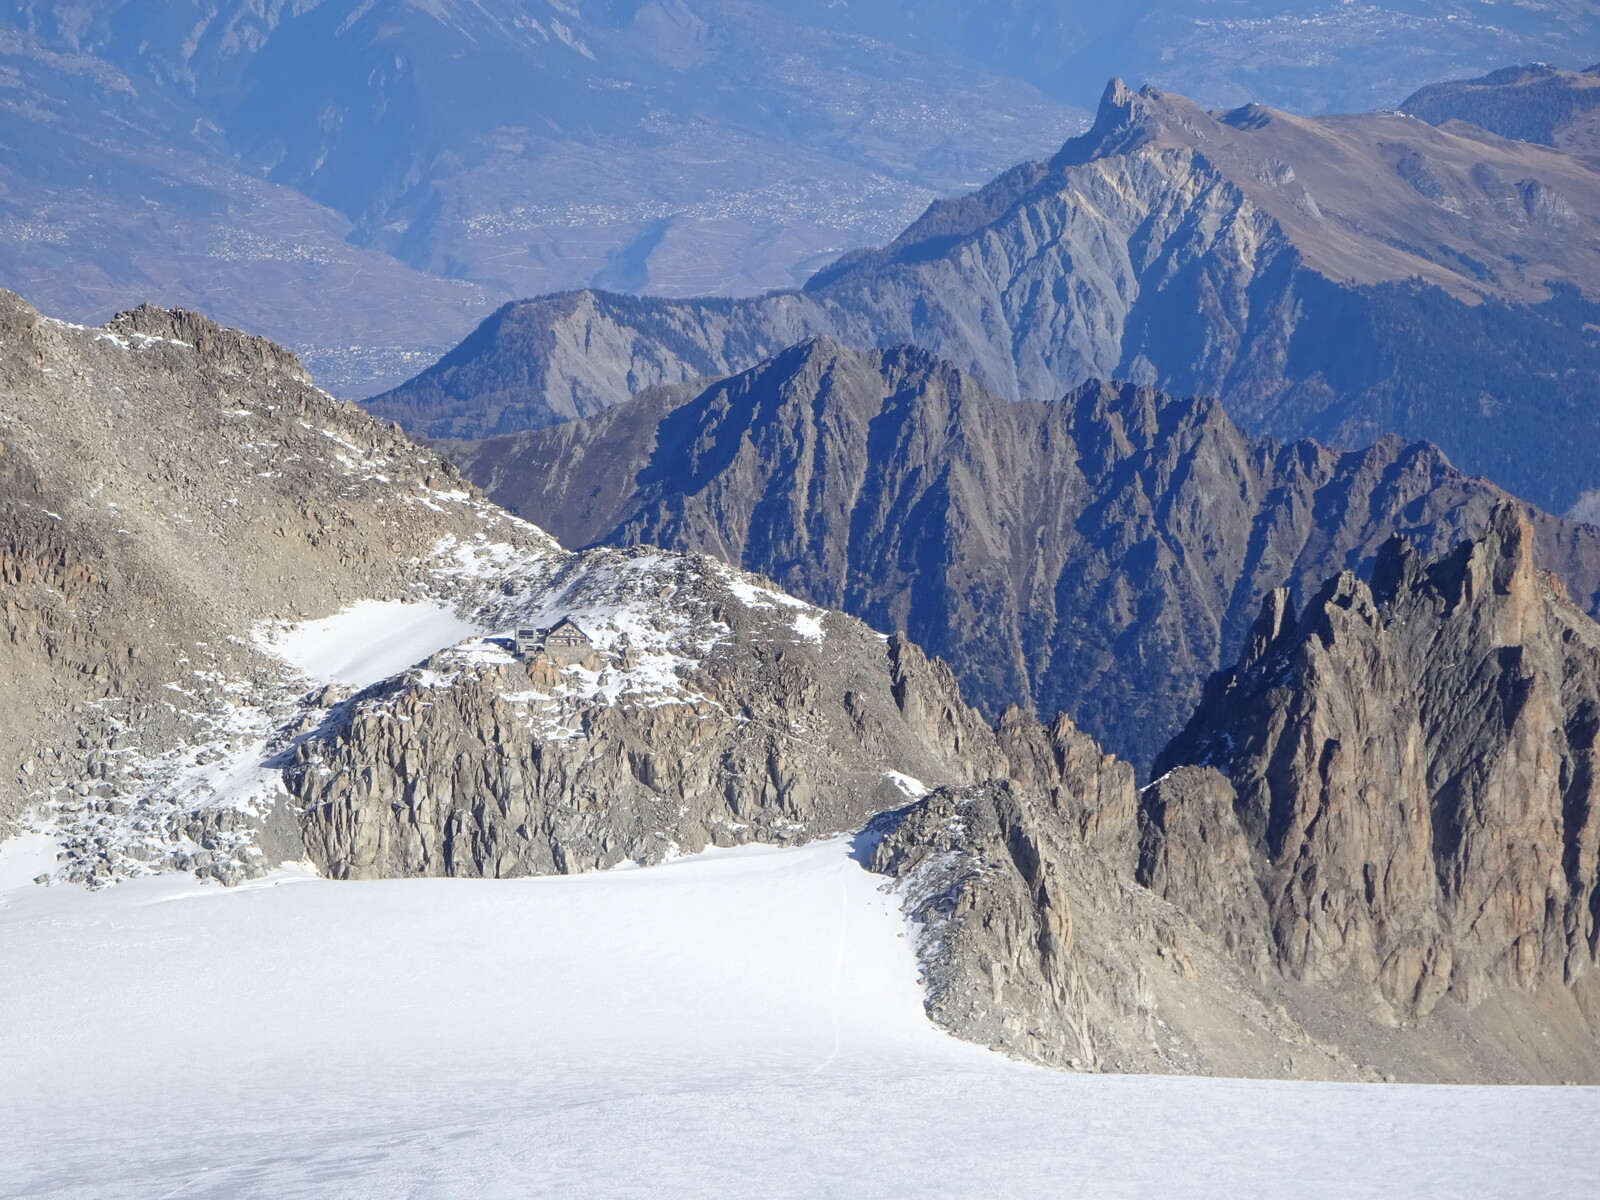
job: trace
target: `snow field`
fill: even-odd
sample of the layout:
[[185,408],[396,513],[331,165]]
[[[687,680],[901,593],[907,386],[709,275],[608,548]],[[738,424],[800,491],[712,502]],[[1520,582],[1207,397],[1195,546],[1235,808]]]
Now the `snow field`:
[[791,850],[753,847],[683,859],[658,867],[543,880],[331,883],[291,869],[231,890],[169,874],[97,891],[27,885],[50,846],[36,837],[0,846],[0,1164],[0,1195],[8,1197],[318,1197],[737,1196],[1397,1197],[1590,1195],[1600,1154],[1588,1132],[1600,1121],[1600,1090],[1425,1088],[1076,1076],[1031,1069],[941,1035],[924,1020],[914,964],[897,902],[834,841]]

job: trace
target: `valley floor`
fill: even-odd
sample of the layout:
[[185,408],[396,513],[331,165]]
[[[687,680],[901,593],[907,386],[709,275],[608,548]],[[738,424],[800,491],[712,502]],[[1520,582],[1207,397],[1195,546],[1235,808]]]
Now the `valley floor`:
[[836,840],[796,850],[715,852],[650,869],[524,881],[331,883],[289,870],[231,890],[177,875],[134,881],[96,892],[26,882],[50,861],[42,837],[0,847],[0,1195],[7,1197],[456,1197],[742,1195],[777,1196],[1325,1197],[1590,1196],[1600,1167],[1600,1089],[1365,1086],[1057,1074],[1024,1066],[941,1035],[923,1019],[915,966],[896,903]]

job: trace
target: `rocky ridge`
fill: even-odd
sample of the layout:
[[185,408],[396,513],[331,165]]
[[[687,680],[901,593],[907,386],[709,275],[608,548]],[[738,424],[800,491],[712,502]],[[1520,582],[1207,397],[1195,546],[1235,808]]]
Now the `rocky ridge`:
[[[1558,581],[1534,568],[1527,516],[1504,504],[1484,534],[1428,561],[1398,537],[1384,547],[1373,586],[1340,572],[1296,615],[1284,590],[1270,595],[1238,665],[1215,676],[1189,727],[1163,754],[1163,776],[1133,797],[1100,767],[1080,759],[1049,799],[1012,781],[943,789],[873,825],[863,856],[896,881],[918,931],[933,1018],[963,1035],[1042,1062],[1148,1070],[1214,1070],[1228,1060],[1256,1075],[1310,1071],[1353,1079],[1380,1066],[1384,1077],[1580,1081],[1600,1072],[1600,1012],[1595,983],[1597,884],[1593,776],[1600,669],[1600,626],[1570,603]],[[1078,797],[1099,798],[1087,820]]]
[[[1437,1076],[1442,1065],[1402,1046],[1340,1045],[1312,1034],[1306,1006],[1277,992],[1267,975],[1248,972],[1217,946],[1205,926],[1133,882],[1135,792],[1117,768],[1086,758],[1072,766],[1073,785],[1047,797],[1008,781],[940,790],[913,805],[879,819],[863,836],[862,860],[892,879],[910,920],[924,972],[929,1018],[957,1035],[1025,1060],[1067,1069],[1371,1080],[1381,1078],[1409,1057],[1408,1069]],[[1087,822],[1077,797],[1084,792],[1116,799]]]
[[[1503,505],[1486,534],[1430,561],[1398,538],[1384,546],[1370,586],[1347,572],[1334,577],[1297,615],[1284,591],[1269,596],[1238,665],[1214,677],[1193,720],[1162,756],[1157,770],[1185,769],[1147,789],[1143,879],[1168,899],[1208,917],[1220,897],[1258,890],[1265,907],[1236,908],[1237,946],[1253,955],[1264,941],[1292,979],[1360,991],[1383,1019],[1423,1019],[1446,999],[1470,1009],[1496,990],[1548,995],[1596,1017],[1597,827],[1593,769],[1600,690],[1600,627],[1571,603],[1558,580],[1535,569],[1532,530],[1524,514]],[[1204,855],[1184,822],[1209,826]]]
[[[1386,538],[1399,531],[1430,553],[1482,529],[1503,491],[1454,469],[1436,448],[1391,438],[1345,454],[1306,440],[1286,445],[1246,437],[1210,399],[1175,399],[1143,386],[1088,384],[1051,403],[1004,401],[952,366],[914,348],[859,352],[816,338],[726,381],[654,389],[589,419],[478,442],[439,444],[493,499],[572,545],[653,545],[712,554],[775,579],[784,590],[905,635],[952,666],[968,700],[995,720],[1014,701],[1045,714],[1065,710],[1106,747],[1143,768],[1189,718],[1207,676],[1237,653],[1265,595],[1286,582],[1304,597],[1341,569],[1365,570]],[[1534,512],[1539,562],[1559,573],[1585,609],[1600,605],[1600,530]]]
[[[1557,512],[1600,484],[1584,447],[1595,431],[1583,386],[1593,362],[1600,290],[1600,176],[1589,161],[1458,124],[1442,129],[1392,112],[1305,119],[1255,105],[1211,114],[1179,96],[1112,83],[1093,127],[1047,162],[1020,164],[971,196],[936,203],[888,247],[850,255],[813,277],[804,290],[747,300],[665,301],[578,291],[509,305],[417,379],[367,402],[371,409],[429,437],[474,438],[591,415],[647,387],[744,371],[805,337],[825,335],[859,349],[915,344],[958,366],[1005,399],[1051,399],[1090,379],[1128,379],[1176,393],[1221,395],[1250,432],[1351,446],[1393,432],[1438,443],[1454,460]],[[1530,439],[1536,422],[1558,435]]]
[[[506,877],[603,869],[752,841],[786,843],[857,830],[868,818],[924,790],[923,782],[967,782],[1009,772],[1007,752],[992,729],[962,704],[951,673],[901,638],[885,639],[850,618],[818,610],[700,556],[601,550],[566,557],[509,606],[507,626],[576,621],[594,645],[584,661],[563,665],[543,654],[522,662],[491,638],[456,645],[343,703],[283,755],[285,785],[299,808],[308,856],[334,878],[369,878],[424,875]],[[1027,737],[1046,745],[1047,732],[1030,723]]]
[[431,580],[428,567],[442,544],[489,535],[536,556],[554,547],[546,536],[474,497],[453,467],[389,427],[317,390],[291,353],[184,311],[140,308],[94,330],[45,318],[8,292],[0,296],[0,497],[6,521],[0,564],[0,657],[8,683],[7,719],[0,730],[0,821],[42,804],[75,827],[76,871],[113,873],[128,856],[105,842],[101,825],[116,825],[124,848],[159,858],[173,852],[229,872],[238,866],[217,830],[204,830],[183,816],[197,792],[212,793],[222,759],[264,738],[285,688],[281,664],[249,640],[261,623],[318,616],[363,598],[398,600],[448,596],[451,583]]

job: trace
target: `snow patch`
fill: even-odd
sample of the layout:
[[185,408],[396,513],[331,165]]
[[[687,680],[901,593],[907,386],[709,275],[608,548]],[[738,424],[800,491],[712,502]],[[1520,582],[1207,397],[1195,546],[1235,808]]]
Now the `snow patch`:
[[926,796],[930,790],[919,780],[899,771],[884,771],[884,778],[888,780],[910,799],[915,800]]
[[62,846],[59,837],[42,832],[30,830],[0,842],[0,908],[6,907],[5,890],[25,887],[41,875],[47,875],[55,870]]
[[768,609],[776,607],[783,607],[813,612],[819,612],[812,605],[779,591],[752,583],[747,576],[719,564],[720,573],[727,589],[747,607],[755,609]]
[[363,600],[332,616],[291,626],[277,625],[258,628],[253,635],[258,645],[316,681],[362,689],[416,665],[440,650],[486,632],[442,603]]
[[824,638],[823,625],[823,618],[821,614],[801,614],[794,619],[793,627],[797,635],[806,640],[817,643],[822,642]]
[[804,640],[819,644],[824,638],[823,622],[826,611],[775,589],[756,584],[746,575],[722,564],[716,564],[714,570],[723,585],[747,608],[754,610],[790,609],[798,612],[791,623],[795,634]]

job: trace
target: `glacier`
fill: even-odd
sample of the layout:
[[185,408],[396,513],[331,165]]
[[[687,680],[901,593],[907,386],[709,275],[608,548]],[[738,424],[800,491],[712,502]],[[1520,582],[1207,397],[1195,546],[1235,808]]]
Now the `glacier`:
[[53,1198],[658,1196],[662,1195],[1184,1197],[1558,1197],[1590,1195],[1599,1164],[1600,1089],[1359,1085],[1065,1074],[1024,1065],[942,1034],[924,1018],[918,972],[896,896],[855,862],[850,840],[711,851],[653,867],[517,881],[421,879],[338,884],[294,865],[231,889],[170,873],[94,890],[29,882],[52,861],[54,842],[35,834],[0,846],[0,1114],[0,1197]]

